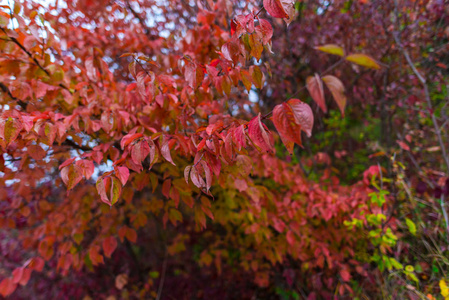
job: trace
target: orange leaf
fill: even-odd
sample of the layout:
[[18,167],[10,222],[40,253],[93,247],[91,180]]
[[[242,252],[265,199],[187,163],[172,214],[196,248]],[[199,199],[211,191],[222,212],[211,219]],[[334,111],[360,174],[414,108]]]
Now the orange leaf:
[[110,258],[112,254],[115,250],[117,247],[117,241],[115,237],[111,236],[103,240],[103,244],[102,242],[103,247],[103,251],[106,257]]

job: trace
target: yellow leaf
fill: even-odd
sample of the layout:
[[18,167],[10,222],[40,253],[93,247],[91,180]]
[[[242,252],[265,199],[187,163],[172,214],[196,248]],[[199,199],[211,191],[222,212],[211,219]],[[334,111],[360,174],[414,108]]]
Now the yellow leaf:
[[380,65],[371,57],[367,55],[363,54],[351,54],[346,57],[346,60],[357,64],[368,68],[376,69],[380,69]]
[[333,44],[326,44],[328,45],[319,46],[314,48],[316,49],[323,52],[336,55],[344,57],[343,56],[345,55],[344,52],[343,48]]
[[444,279],[441,279],[439,283],[440,288],[441,292],[441,295],[446,298],[447,297],[449,297],[449,289]]

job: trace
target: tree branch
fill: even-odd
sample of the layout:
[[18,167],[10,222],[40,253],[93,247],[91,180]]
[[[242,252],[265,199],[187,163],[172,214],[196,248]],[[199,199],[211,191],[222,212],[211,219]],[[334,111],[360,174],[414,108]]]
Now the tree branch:
[[165,252],[163,264],[161,278],[158,289],[156,300],[162,299],[161,298],[162,292],[165,279],[166,272],[167,266],[167,262],[168,252],[167,248],[165,248]]
[[[429,91],[428,86],[425,79],[415,66],[408,53],[404,48],[402,44],[398,33],[394,31],[393,36],[397,45],[398,45],[399,49],[405,58],[408,64],[423,86],[425,99],[428,107],[429,113],[431,117],[435,132],[437,136],[439,144],[441,148],[444,161],[446,165],[446,171],[449,171],[449,158],[447,155],[446,148],[442,138],[439,125],[434,113]],[[397,4],[397,1],[394,2]]]
[[4,93],[8,94],[9,97],[15,101],[21,106],[23,110],[26,110],[27,106],[27,102],[25,102],[19,99],[12,95],[11,91],[9,89],[4,83],[0,82],[0,88]]
[[[0,27],[0,28],[5,34],[9,39],[11,41],[18,46],[21,50],[25,52],[36,65],[38,67],[48,76],[51,77],[51,75],[40,63],[19,41],[16,38],[8,36],[7,32],[4,27]],[[63,84],[61,82],[58,86],[68,91],[72,94],[72,91],[67,87]]]
[[74,142],[74,141],[67,139],[62,143],[62,145],[69,146],[73,148],[85,151],[92,151],[93,149],[87,146],[79,145]]

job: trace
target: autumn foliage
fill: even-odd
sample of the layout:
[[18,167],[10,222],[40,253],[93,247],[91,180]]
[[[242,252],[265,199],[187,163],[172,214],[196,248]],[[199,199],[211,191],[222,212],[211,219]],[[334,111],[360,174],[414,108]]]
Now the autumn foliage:
[[279,0],[249,1],[207,0],[194,1],[108,0],[95,1],[79,0],[41,4],[37,1],[18,1],[0,6],[0,281],[0,295],[16,299],[214,299],[323,299],[389,295],[393,298],[449,297],[447,285],[449,227],[445,199],[449,195],[448,118],[449,11],[442,1],[363,1]]

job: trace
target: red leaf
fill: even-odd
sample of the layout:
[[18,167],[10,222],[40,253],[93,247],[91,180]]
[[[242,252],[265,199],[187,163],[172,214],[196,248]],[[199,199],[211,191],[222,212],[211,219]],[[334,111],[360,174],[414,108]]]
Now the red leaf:
[[240,126],[234,129],[234,141],[239,151],[243,148],[247,147],[246,146],[246,137],[245,130],[243,125],[240,125]]
[[342,116],[344,116],[344,113],[347,100],[345,95],[344,94],[344,90],[345,90],[342,82],[336,77],[331,75],[323,76],[323,80],[331,92],[333,96],[333,97],[340,109]]
[[23,267],[18,267],[20,268],[16,268],[12,273],[13,277],[12,278],[13,283],[17,283],[16,284],[20,282],[21,281],[24,269]]
[[96,82],[97,80],[97,71],[94,66],[94,62],[92,57],[90,57],[86,59],[85,64],[86,69],[87,73],[87,76],[91,81]]
[[201,67],[197,67],[197,65],[193,63],[190,63],[186,62],[185,71],[184,70],[184,75],[189,86],[193,88],[193,89],[197,89],[201,84],[204,78],[204,73]]
[[225,159],[229,161],[232,161],[234,157],[233,137],[233,133],[231,130],[227,135],[224,141],[224,149]]
[[293,18],[295,14],[295,10],[294,6],[295,0],[264,0],[263,3],[264,8],[265,8],[270,15],[276,18],[284,18],[285,22],[286,22],[288,26],[293,20]]
[[93,265],[95,266],[99,264],[103,264],[104,262],[103,256],[100,253],[99,255],[100,247],[97,245],[93,245],[95,246],[91,246],[88,253],[89,253],[89,257]]
[[111,236],[105,239],[104,239],[102,244],[104,253],[107,258],[110,258],[112,254],[115,250],[117,247],[117,242],[116,238]]
[[350,280],[351,276],[349,272],[345,269],[341,269],[339,273],[343,280],[344,281],[348,282]]
[[127,226],[125,226],[121,227],[118,231],[118,235],[120,239],[121,242],[123,243],[125,237],[127,232]]
[[266,10],[272,17],[279,18],[284,18],[288,17],[288,15],[285,10],[280,0],[264,0],[263,3],[263,5]]
[[298,99],[290,99],[287,103],[290,107],[292,110],[297,124],[301,125],[301,130],[305,132],[309,138],[312,134],[312,132],[314,121],[313,113],[309,105],[303,102]]
[[125,135],[122,139],[122,140],[120,144],[122,149],[123,149],[136,139],[141,137],[144,135],[141,133],[133,133],[135,134],[131,134]]
[[126,53],[122,54],[119,58],[128,57],[128,56],[132,56],[135,54],[131,53]]
[[402,149],[406,151],[410,151],[410,147],[404,142],[399,140],[396,141]]
[[122,184],[121,183],[116,177],[112,176],[107,176],[109,177],[101,177],[97,180],[96,187],[99,194],[101,198],[101,201],[111,206],[115,204],[120,196],[122,188]]
[[44,158],[46,156],[46,152],[41,146],[37,145],[31,145],[26,148],[28,148],[28,152],[31,157],[36,160],[40,160]]
[[206,138],[200,141],[202,142],[199,143],[197,147],[197,151],[201,151],[203,149],[206,144],[207,139]]
[[146,93],[145,83],[146,73],[144,72],[139,72],[136,77],[137,85],[137,89],[140,95],[144,98],[146,98],[147,94]]
[[127,228],[126,235],[126,237],[130,242],[135,243],[137,242],[137,234],[135,230],[131,228]]
[[94,167],[95,169],[93,162],[90,160],[77,160],[75,164],[81,168],[82,174],[86,177],[84,178],[89,179],[92,175],[94,172]]
[[164,196],[168,199],[170,198],[171,179],[165,179],[167,180],[163,180],[165,181],[163,182],[161,191]]
[[256,147],[257,147],[263,151],[271,153],[273,153],[273,147],[270,140],[268,132],[265,129],[261,121],[261,116],[259,112],[259,115],[251,120],[248,124],[248,135]]
[[23,271],[22,277],[19,283],[20,285],[25,286],[28,282],[30,278],[32,271],[32,270],[28,268],[24,268]]
[[212,177],[210,168],[207,163],[203,160],[200,162],[203,168],[205,173],[206,183],[206,192],[209,192],[212,182]]
[[131,157],[134,162],[139,165],[141,164],[143,160],[147,157],[150,152],[150,148],[147,142],[148,141],[143,140],[141,141],[140,141],[133,146],[131,152]]
[[293,152],[294,143],[299,144],[297,145],[302,146],[301,135],[301,125],[296,123],[296,120],[292,108],[287,103],[283,103],[276,106],[273,110],[273,114],[272,121],[280,136],[282,141],[286,147],[289,153],[292,154]]
[[295,239],[293,231],[289,230],[288,231],[286,235],[286,237],[288,244],[292,246],[294,243]]
[[2,280],[0,284],[0,295],[6,297],[12,294],[15,290],[17,286],[17,284],[15,284],[11,278],[6,278]]
[[190,176],[193,184],[201,190],[206,188],[206,184],[204,181],[204,180],[199,173],[197,167],[199,166],[194,166],[196,167],[192,167],[190,171]]
[[82,171],[80,167],[72,164],[72,165],[62,168],[61,173],[61,177],[66,186],[67,186],[68,190],[70,190],[76,186],[82,179]]
[[325,102],[323,86],[321,79],[318,74],[315,74],[312,78],[312,76],[307,77],[306,81],[306,85],[308,90],[312,97],[312,98],[325,113],[327,112],[327,108]]
[[29,267],[38,272],[42,272],[43,268],[44,268],[45,262],[41,257],[36,257],[32,259],[29,265]]
[[123,186],[125,185],[129,177],[129,169],[126,167],[121,167],[119,166],[115,168],[115,173],[118,179],[119,179]]
[[[231,41],[226,43],[222,45],[221,49],[221,53],[222,53],[225,59],[233,62],[236,63],[238,62],[241,55],[241,50],[238,43],[236,41],[232,40]],[[211,69],[215,74],[215,69]]]
[[136,67],[136,62],[133,58],[133,60],[128,66],[129,72],[131,73],[132,77],[136,79],[137,78]]
[[164,158],[171,163],[176,166],[172,159],[170,152],[170,150],[169,146],[168,141],[164,139],[161,146],[161,153]]
[[273,29],[271,23],[264,19],[259,19],[259,26],[258,26],[255,28],[256,32],[260,32],[262,39],[263,44],[266,44],[270,42],[273,35]]

